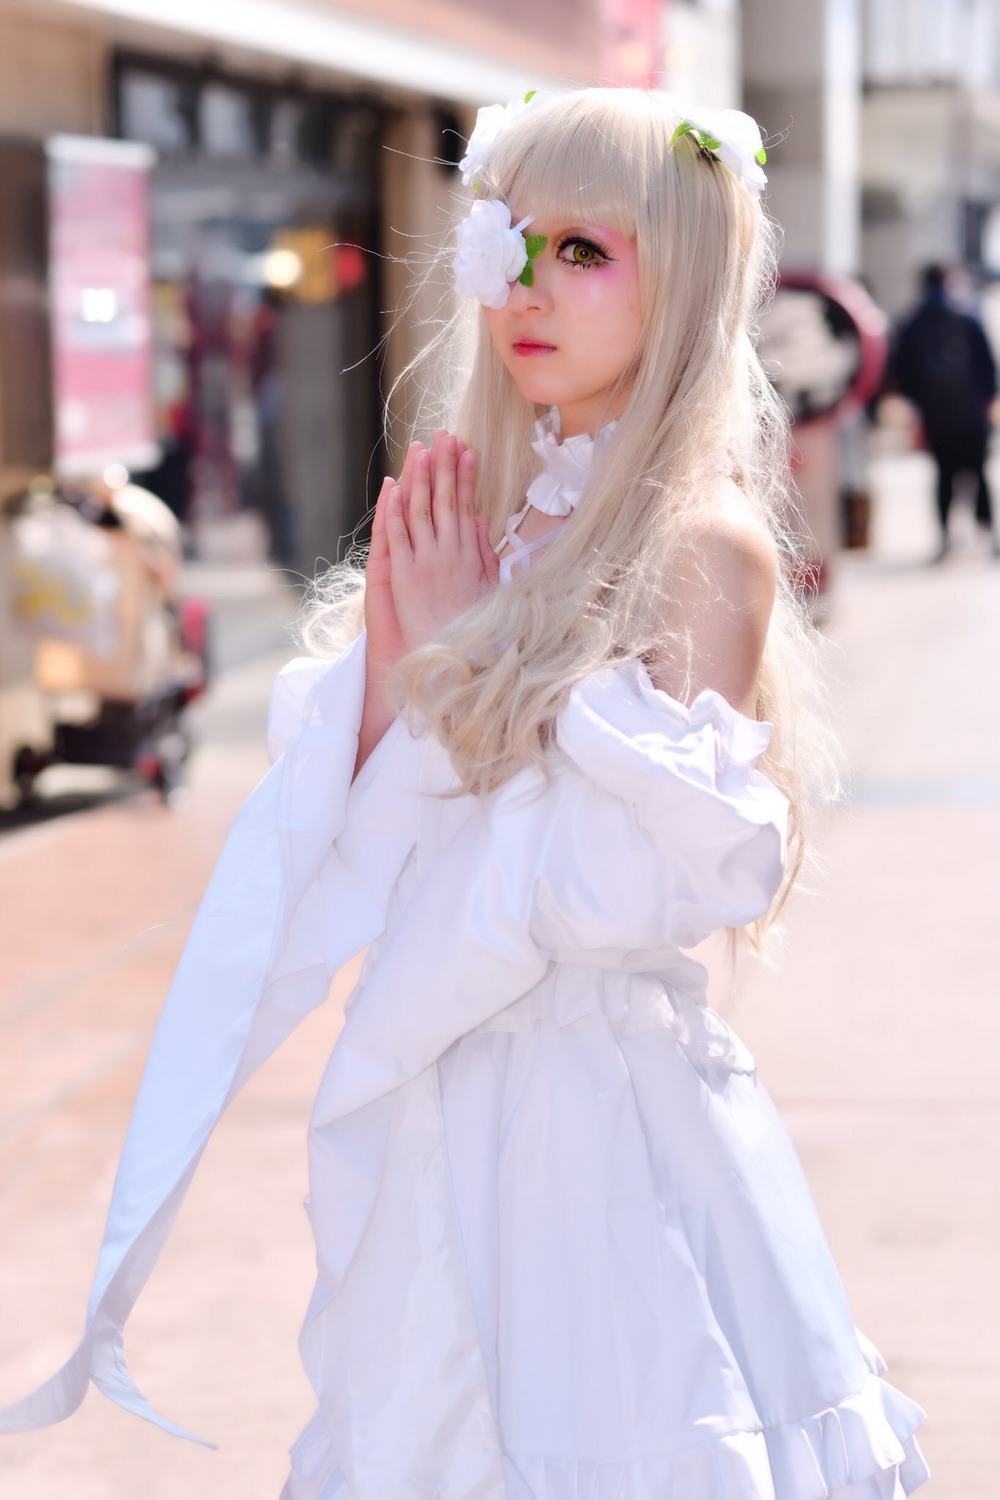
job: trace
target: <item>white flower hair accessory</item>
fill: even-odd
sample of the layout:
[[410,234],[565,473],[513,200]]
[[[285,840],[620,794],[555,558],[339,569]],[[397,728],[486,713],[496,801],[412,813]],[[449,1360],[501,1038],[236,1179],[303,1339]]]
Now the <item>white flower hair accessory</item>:
[[509,101],[507,105],[494,105],[478,109],[476,125],[468,142],[466,153],[459,164],[464,185],[472,185],[475,192],[483,174],[488,167],[499,140],[514,123],[525,115],[535,102],[541,102],[536,90],[530,90],[523,97]]
[[759,197],[768,179],[762,169],[767,159],[759,127],[749,115],[733,109],[715,110],[683,107],[681,121],[671,137],[671,145],[687,134],[692,134],[699,146],[712,155],[734,173],[755,198]]
[[474,203],[469,215],[455,230],[458,246],[452,262],[456,292],[477,299],[484,307],[501,309],[509,299],[511,282],[518,280],[530,287],[533,283],[532,262],[546,243],[544,235],[524,236],[523,231],[531,221],[530,215],[513,226],[509,206],[499,198]]

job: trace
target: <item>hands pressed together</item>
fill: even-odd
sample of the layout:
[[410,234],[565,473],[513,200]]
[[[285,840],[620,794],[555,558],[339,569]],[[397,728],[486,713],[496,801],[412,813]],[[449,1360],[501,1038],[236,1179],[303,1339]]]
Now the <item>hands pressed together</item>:
[[489,541],[487,522],[475,512],[476,454],[452,434],[438,430],[428,451],[419,441],[409,447],[399,479],[385,478],[377,501],[366,573],[365,615],[370,668],[383,672],[402,654],[426,643],[445,625],[498,582],[499,563]]

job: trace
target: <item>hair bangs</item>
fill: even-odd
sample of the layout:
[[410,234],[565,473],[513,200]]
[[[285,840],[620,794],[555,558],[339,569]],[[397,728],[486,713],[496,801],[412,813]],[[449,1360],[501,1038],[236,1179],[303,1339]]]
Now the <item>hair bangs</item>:
[[652,175],[661,170],[670,149],[670,137],[676,122],[674,114],[641,93],[633,95],[621,90],[591,90],[547,101],[520,119],[500,143],[484,187],[484,196],[503,198],[517,216],[529,214],[536,219],[603,224],[633,239],[637,234],[649,196]]

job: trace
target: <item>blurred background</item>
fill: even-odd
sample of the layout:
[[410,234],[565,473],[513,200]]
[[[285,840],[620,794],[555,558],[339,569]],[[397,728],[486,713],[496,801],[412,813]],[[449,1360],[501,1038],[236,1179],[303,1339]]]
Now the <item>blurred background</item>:
[[[478,106],[577,82],[658,85],[702,106],[746,108],[760,121],[769,145],[767,206],[783,228],[780,286],[760,332],[764,360],[793,413],[801,579],[831,659],[831,704],[849,763],[850,793],[822,834],[822,867],[790,905],[775,970],[747,970],[735,995],[719,963],[719,999],[753,1049],[802,1154],[859,1323],[885,1354],[899,1385],[929,1409],[926,1443],[936,1500],[993,1500],[991,1434],[1000,1390],[1000,1182],[997,1175],[1000,930],[1000,549],[991,501],[1000,475],[993,436],[1000,315],[1000,0],[454,0],[0,0],[0,1403],[52,1372],[76,1341],[126,1118],[158,1007],[229,821],[264,768],[263,725],[270,682],[290,655],[303,582],[344,551],[397,452],[408,408],[385,435],[381,403],[441,306],[434,282],[398,324],[393,317],[413,270],[435,247],[462,191],[457,167]],[[62,1429],[0,1443],[0,1490],[31,1500],[275,1496],[311,1400],[293,1347],[311,1283],[311,1243],[302,1209],[305,1120],[351,976],[339,976],[333,997],[235,1104],[212,1144],[173,1239],[130,1328],[131,1361],[153,1404],[223,1445],[217,1455],[168,1439],[94,1398]]]

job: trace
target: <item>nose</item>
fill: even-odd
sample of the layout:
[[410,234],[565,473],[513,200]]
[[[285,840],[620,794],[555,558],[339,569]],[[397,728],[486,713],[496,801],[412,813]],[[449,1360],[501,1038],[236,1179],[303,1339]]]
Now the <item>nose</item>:
[[510,299],[509,306],[512,311],[526,312],[541,309],[548,309],[551,305],[551,298],[548,291],[545,270],[539,258],[530,263],[532,274],[532,286],[526,286],[518,279],[510,284]]

